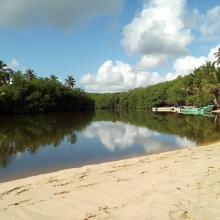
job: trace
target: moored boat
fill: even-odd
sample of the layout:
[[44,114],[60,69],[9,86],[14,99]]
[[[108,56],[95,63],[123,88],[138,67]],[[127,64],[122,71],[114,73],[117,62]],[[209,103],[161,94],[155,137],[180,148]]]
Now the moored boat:
[[155,112],[178,112],[178,109],[180,108],[172,107],[156,107],[152,108],[152,111]]
[[186,107],[180,108],[180,109],[179,113],[186,114],[191,114],[200,115],[204,115],[204,114],[212,111],[214,106],[215,105],[209,105],[207,106],[198,108],[192,107]]

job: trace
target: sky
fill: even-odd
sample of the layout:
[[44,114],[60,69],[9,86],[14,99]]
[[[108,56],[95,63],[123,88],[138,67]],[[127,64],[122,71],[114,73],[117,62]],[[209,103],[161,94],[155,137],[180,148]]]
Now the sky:
[[15,70],[24,70],[28,68],[34,69],[37,75],[45,77],[55,73],[62,82],[69,74],[75,77],[78,86],[90,92],[112,92],[125,91],[139,87],[145,87],[160,82],[174,79],[180,75],[185,75],[209,61],[214,61],[214,53],[220,46],[220,0],[113,0],[109,1],[97,0],[0,0],[0,60],[2,60]]

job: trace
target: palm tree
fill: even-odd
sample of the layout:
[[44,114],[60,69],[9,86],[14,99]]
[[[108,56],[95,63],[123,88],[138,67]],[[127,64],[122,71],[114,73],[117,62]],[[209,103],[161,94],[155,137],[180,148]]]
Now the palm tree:
[[217,61],[213,62],[213,66],[214,70],[213,72],[215,81],[217,85],[211,88],[211,92],[214,94],[214,98],[213,103],[214,101],[215,106],[219,108],[220,106],[220,97],[219,99],[220,95],[220,69],[219,67],[215,67],[215,64],[220,65],[220,48],[218,48],[218,51],[214,53],[216,60]]
[[215,63],[207,62],[206,64],[194,70],[193,74],[186,78],[185,82],[187,90],[187,94],[190,95],[196,95],[200,96],[204,94],[209,93],[213,94],[213,103],[214,103],[216,107],[220,107],[220,68],[215,67]]
[[218,51],[214,53],[216,60],[215,62],[218,66],[220,63],[220,48],[218,48]]
[[7,84],[10,84],[12,75],[13,75],[13,73],[12,69],[6,67],[8,66],[2,61],[0,61],[0,86]]
[[52,74],[50,76],[51,81],[52,80],[57,81],[58,79],[58,77]]
[[75,79],[71,76],[68,76],[66,80],[65,78],[65,83],[67,87],[72,88],[74,87],[76,83]]
[[215,105],[215,106],[219,108],[220,106],[220,68],[216,68],[215,70],[214,77],[216,82],[212,88],[211,89],[212,94],[214,95],[214,99],[213,101]]
[[25,75],[26,80],[31,80],[37,77],[35,75],[34,73],[34,70],[30,69],[27,69]]
[[2,70],[6,68],[7,66],[4,62],[0,60],[0,70]]
[[22,80],[25,80],[25,78],[24,74],[20,71],[15,71],[17,72],[14,72],[12,79],[12,84],[20,84]]

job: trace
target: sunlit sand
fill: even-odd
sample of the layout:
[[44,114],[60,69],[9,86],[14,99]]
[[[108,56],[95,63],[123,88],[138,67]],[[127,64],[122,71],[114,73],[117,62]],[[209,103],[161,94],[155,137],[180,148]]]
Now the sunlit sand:
[[106,163],[61,171],[0,184],[0,219],[77,219],[169,219],[220,219],[220,143],[212,145],[178,150],[160,154]]

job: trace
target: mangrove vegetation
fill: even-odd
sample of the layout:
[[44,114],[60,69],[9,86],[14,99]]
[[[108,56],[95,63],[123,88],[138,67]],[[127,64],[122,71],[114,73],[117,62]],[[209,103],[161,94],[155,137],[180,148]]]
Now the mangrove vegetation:
[[216,62],[212,63],[208,62],[204,65],[196,69],[190,74],[186,76],[180,76],[174,80],[160,83],[150,86],[146,88],[138,88],[131,90],[127,92],[115,93],[111,93],[99,94],[91,93],[90,96],[95,102],[96,108],[101,109],[132,109],[147,108],[163,106],[168,106],[191,105],[199,107],[214,103],[216,107],[220,107],[220,69],[218,66],[220,63],[220,49],[216,54]]
[[20,71],[14,71],[6,66],[1,60],[0,63],[0,114],[19,114],[34,113],[57,112],[66,112],[78,110],[94,109],[94,103],[81,88],[75,88],[75,80],[72,76],[68,76],[64,83],[58,80],[58,79],[54,74],[49,77],[38,77],[32,69],[27,69],[24,73]]
[[144,88],[137,88],[126,92],[114,93],[105,93],[101,94],[95,93],[86,93],[81,89],[75,87],[76,83],[74,77],[70,76],[62,83],[54,74],[49,77],[38,77],[33,70],[29,69],[24,73],[20,71],[14,71],[7,67],[7,65],[0,61],[0,114],[7,113],[15,114],[18,113],[31,113],[54,112],[64,112],[97,108],[100,109],[150,109],[151,107],[166,106],[172,106],[187,105],[199,107],[214,103],[216,107],[220,107],[220,48],[215,54],[216,58],[215,62],[208,62],[204,65],[194,70],[191,74],[184,76],[179,76],[174,80],[160,83]]

